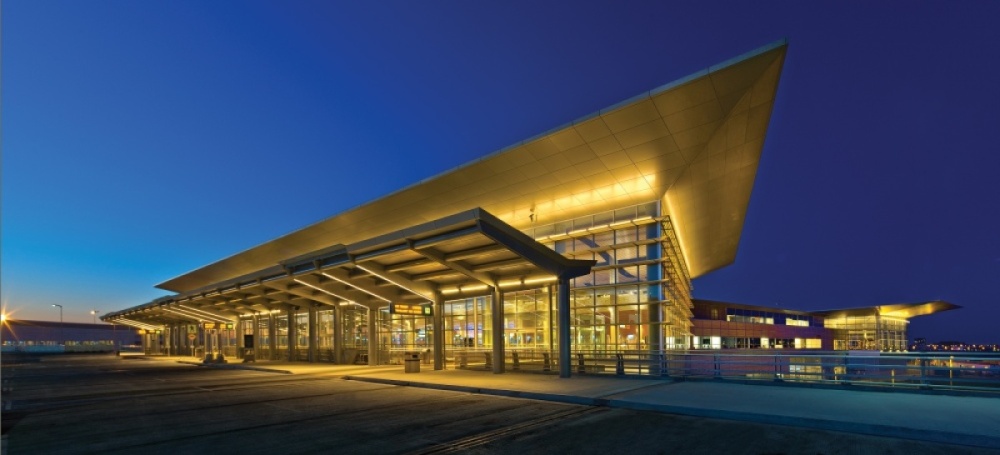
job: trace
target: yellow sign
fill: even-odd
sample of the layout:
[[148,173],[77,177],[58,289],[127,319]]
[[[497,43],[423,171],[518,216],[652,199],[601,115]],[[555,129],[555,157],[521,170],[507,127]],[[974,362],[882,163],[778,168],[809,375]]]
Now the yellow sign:
[[390,303],[390,313],[394,314],[424,316],[433,316],[432,304],[404,304]]
[[217,322],[204,322],[203,325],[204,329],[208,330],[212,330],[216,329]]
[[197,326],[193,324],[188,324],[187,327],[187,331],[189,334],[193,334],[197,333]]

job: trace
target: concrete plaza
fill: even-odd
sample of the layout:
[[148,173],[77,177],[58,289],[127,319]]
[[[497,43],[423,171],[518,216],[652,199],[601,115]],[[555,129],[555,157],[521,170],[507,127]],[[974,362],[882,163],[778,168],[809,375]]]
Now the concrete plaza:
[[[800,427],[968,446],[1000,449],[1000,399],[994,397],[941,395],[887,390],[883,391],[819,388],[782,385],[743,384],[719,381],[674,381],[667,379],[637,379],[600,376],[579,376],[563,379],[550,375],[523,373],[493,374],[485,371],[451,370],[432,371],[425,363],[420,373],[405,373],[402,365],[379,366],[314,364],[274,361],[260,361],[253,363],[206,364],[206,368],[250,369],[297,375],[323,375],[358,381],[542,400],[559,402]],[[190,357],[149,357],[154,360],[200,364]]]

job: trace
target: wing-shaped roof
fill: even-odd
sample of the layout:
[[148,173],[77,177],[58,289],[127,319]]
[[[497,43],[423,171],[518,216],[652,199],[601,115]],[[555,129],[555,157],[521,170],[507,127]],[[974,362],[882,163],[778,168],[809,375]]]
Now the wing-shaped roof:
[[263,270],[284,260],[340,244],[349,244],[480,206],[514,228],[522,229],[534,222],[544,224],[631,205],[665,200],[664,213],[671,216],[693,278],[733,262],[770,115],[786,47],[783,40],[660,87],[543,134],[296,231],[159,284],[160,288],[182,293]]
[[960,306],[952,303],[941,300],[934,300],[925,302],[888,304],[875,306],[828,310],[812,311],[810,313],[830,318],[850,316],[872,316],[877,310],[880,315],[908,319],[913,317],[926,315],[961,308]]

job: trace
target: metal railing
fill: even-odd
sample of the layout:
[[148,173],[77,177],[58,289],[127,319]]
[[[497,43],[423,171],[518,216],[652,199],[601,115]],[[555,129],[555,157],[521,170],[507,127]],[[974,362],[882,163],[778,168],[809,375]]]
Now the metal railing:
[[957,355],[894,353],[882,353],[871,351],[837,351],[805,354],[795,353],[770,354],[747,353],[699,353],[669,354],[665,357],[666,374],[684,377],[706,377],[730,379],[786,381],[948,390],[976,390],[1000,392],[1000,355]]
[[[571,370],[573,374],[658,377],[685,379],[708,379],[742,381],[782,382],[792,384],[815,384],[848,385],[920,390],[946,390],[979,392],[1000,394],[1000,354],[981,353],[882,353],[875,351],[812,351],[808,352],[712,351],[647,351],[635,350],[613,351],[578,350],[571,353]],[[505,351],[505,370],[513,371],[555,373],[559,371],[557,353],[546,350],[521,349]],[[488,370],[492,367],[492,351],[488,349],[467,349],[447,352],[446,368]]]

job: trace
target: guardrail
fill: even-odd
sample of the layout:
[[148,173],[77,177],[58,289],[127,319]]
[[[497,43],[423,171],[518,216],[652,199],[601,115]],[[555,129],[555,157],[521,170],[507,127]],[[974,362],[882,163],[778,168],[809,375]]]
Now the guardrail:
[[956,355],[889,353],[866,351],[842,351],[842,352],[770,354],[744,353],[735,354],[703,353],[668,354],[665,358],[666,374],[687,377],[710,377],[714,378],[809,382],[930,389],[978,390],[1000,392],[1000,355]]
[[[616,351],[578,350],[571,353],[571,371],[575,374],[584,374],[780,382],[811,384],[827,384],[920,389],[976,391],[1000,393],[1000,354],[980,353],[885,353],[874,351],[812,351],[808,352],[708,351],[646,351],[634,350]],[[559,370],[557,354],[546,350],[519,349],[505,351],[506,371],[555,372]],[[458,369],[489,370],[492,366],[492,351],[488,349],[465,349],[447,352],[447,366]]]
[[573,353],[573,373],[658,376],[663,377],[720,379],[725,380],[817,383],[922,389],[979,391],[1000,393],[1000,355],[971,353],[954,354],[906,353],[882,353],[873,351],[771,352],[753,352],[641,351],[606,352],[590,351],[578,351]]

